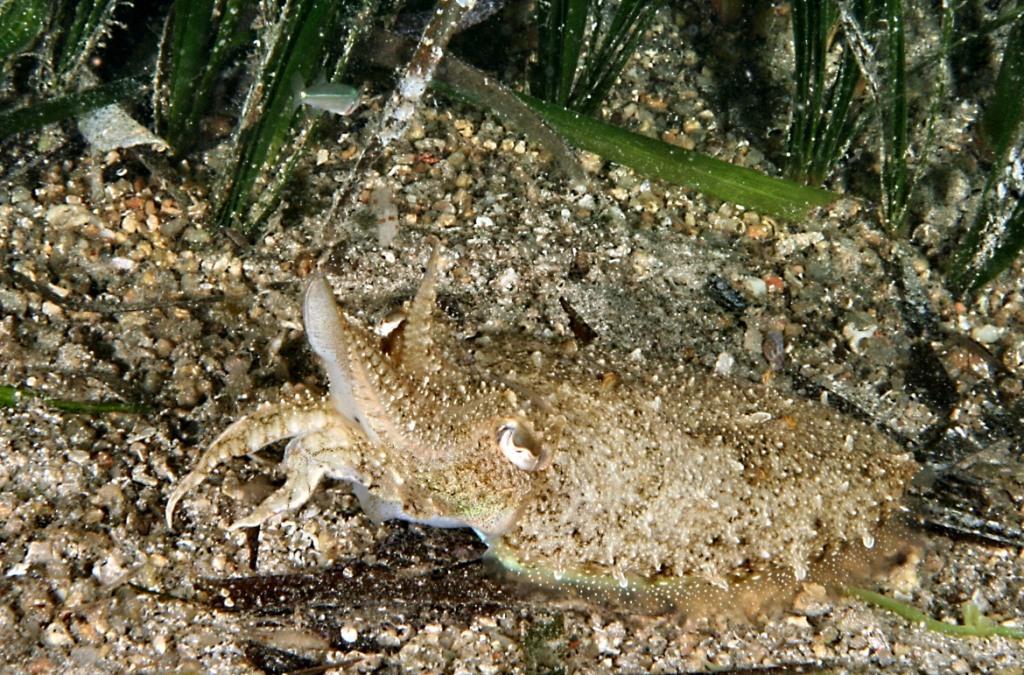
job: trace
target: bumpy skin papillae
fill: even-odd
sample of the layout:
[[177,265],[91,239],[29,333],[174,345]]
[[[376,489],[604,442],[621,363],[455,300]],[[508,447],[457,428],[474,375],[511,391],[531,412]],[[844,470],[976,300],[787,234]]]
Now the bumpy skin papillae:
[[507,460],[500,447],[500,430],[522,422],[515,417],[514,397],[471,372],[455,371],[443,350],[451,339],[436,333],[433,308],[441,258],[436,244],[422,285],[409,310],[409,331],[402,326],[386,351],[379,337],[339,311],[325,279],[316,275],[308,285],[304,301],[304,321],[311,346],[322,359],[331,383],[331,399],[314,403],[292,403],[264,409],[231,425],[209,448],[196,467],[172,492],[166,514],[169,527],[178,501],[227,459],[244,455],[283,438],[296,437],[285,459],[286,483],[251,515],[233,524],[233,528],[258,525],[276,513],[302,505],[323,476],[348,480],[365,488],[356,492],[372,517],[382,514],[443,527],[471,526],[483,537],[494,537],[506,529],[519,510],[530,487],[530,476]]
[[279,437],[296,436],[286,458],[287,484],[238,526],[256,525],[276,513],[300,506],[324,474],[352,481],[363,506],[376,518],[398,517],[439,526],[472,526],[507,567],[540,582],[563,579],[584,587],[622,586],[633,593],[655,593],[669,603],[690,604],[694,579],[706,589],[744,588],[767,593],[842,566],[843,555],[868,552],[894,513],[915,466],[899,447],[872,428],[814,402],[788,399],[763,386],[719,378],[681,366],[646,364],[641,371],[617,365],[613,357],[584,350],[570,359],[560,350],[495,339],[475,341],[474,350],[458,344],[435,308],[437,280],[443,265],[436,244],[424,281],[398,331],[384,341],[338,310],[326,281],[316,277],[307,288],[304,317],[311,345],[323,361],[331,381],[330,405],[288,406],[258,413],[231,426],[172,495],[168,510],[223,460],[253,451]]
[[[573,375],[534,355],[536,370],[516,374],[520,389],[534,389],[537,405],[524,411],[546,442],[554,445],[552,466],[541,474],[521,517],[502,539],[505,555],[529,576],[531,565],[541,578],[550,570],[569,575],[611,576],[623,581],[637,576],[660,583],[650,588],[668,601],[689,602],[688,588],[663,582],[674,577],[698,578],[712,588],[734,584],[737,577],[772,573],[778,582],[823,578],[816,564],[826,558],[873,548],[880,526],[891,518],[916,465],[894,443],[870,428],[813,402],[787,399],[768,389],[680,369],[659,373],[624,374],[620,383],[609,386],[578,372]],[[573,385],[550,386],[553,377]]]

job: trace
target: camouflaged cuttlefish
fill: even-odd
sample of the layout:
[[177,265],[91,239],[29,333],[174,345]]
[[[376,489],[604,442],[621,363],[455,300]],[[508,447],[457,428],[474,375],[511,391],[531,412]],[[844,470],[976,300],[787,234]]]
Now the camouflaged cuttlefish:
[[397,518],[440,527],[471,527],[505,569],[544,586],[564,586],[652,606],[694,611],[728,605],[756,609],[794,592],[803,580],[837,584],[889,549],[889,524],[897,520],[902,493],[916,466],[900,447],[876,430],[816,402],[788,398],[764,386],[722,378],[682,365],[637,372],[587,348],[569,356],[565,350],[496,339],[459,342],[434,305],[442,262],[436,244],[424,279],[401,324],[384,338],[339,310],[325,278],[314,275],[304,295],[304,321],[309,341],[330,376],[330,396],[318,400],[289,402],[263,408],[227,427],[171,494],[166,513],[169,526],[177,503],[225,460],[251,453],[277,440],[290,438],[283,461],[287,482],[233,528],[250,527],[305,503],[323,476],[349,481],[366,514],[377,520]]

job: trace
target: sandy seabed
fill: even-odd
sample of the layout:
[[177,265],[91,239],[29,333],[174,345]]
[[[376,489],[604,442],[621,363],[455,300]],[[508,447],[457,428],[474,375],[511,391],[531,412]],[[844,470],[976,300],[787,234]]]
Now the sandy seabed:
[[[300,294],[322,248],[331,191],[351,164],[356,137],[342,132],[316,154],[281,212],[251,245],[206,227],[210,204],[191,180],[146,149],[92,154],[70,129],[49,129],[22,147],[21,164],[0,187],[0,382],[70,401],[126,401],[145,411],[76,415],[32,399],[0,412],[0,662],[15,672],[286,671],[325,665],[358,672],[668,672],[791,667],[859,672],[1023,672],[1024,646],[1003,638],[957,639],[933,633],[851,598],[830,598],[809,587],[791,609],[762,623],[632,616],[509,590],[474,561],[482,551],[471,534],[367,521],[344,483],[329,484],[298,512],[271,520],[256,537],[224,528],[272,489],[273,462],[232,461],[182,503],[174,532],[163,521],[168,492],[222,428],[256,406],[302,387],[319,393],[326,386],[301,332]],[[960,110],[940,125],[952,179],[919,187],[930,199],[913,242],[896,242],[877,229],[869,206],[849,198],[801,223],[786,223],[643,178],[584,154],[590,186],[571,192],[537,149],[484,114],[438,100],[421,112],[407,137],[387,154],[387,174],[366,185],[358,218],[331,225],[337,241],[327,269],[343,306],[374,322],[415,291],[426,258],[425,236],[440,235],[454,264],[440,301],[463,337],[514,329],[543,340],[566,340],[585,323],[603,348],[639,359],[687,361],[754,381],[768,370],[761,345],[772,330],[784,335],[787,362],[771,384],[801,396],[821,389],[903,440],[915,443],[951,414],[966,440],[945,459],[961,459],[983,445],[992,483],[979,484],[1018,508],[1024,503],[1024,475],[1013,458],[1024,367],[1024,290],[1019,263],[966,307],[949,296],[933,260],[982,178],[957,168],[954,156],[971,141]],[[679,25],[659,22],[610,104],[615,122],[766,171],[770,164],[736,129],[728,132],[708,102],[714,86],[693,49],[656,49],[657,44],[685,44]],[[918,560],[879,581],[880,589],[940,618],[958,621],[961,602],[971,601],[995,621],[1024,623],[1024,559],[1020,548],[956,538],[928,530]],[[956,389],[952,404],[921,384],[920,337],[907,327],[906,301],[926,309],[934,332],[924,338]],[[993,406],[1005,408],[1009,421],[1003,438],[990,430]],[[397,236],[381,231],[380,217],[394,207]]]

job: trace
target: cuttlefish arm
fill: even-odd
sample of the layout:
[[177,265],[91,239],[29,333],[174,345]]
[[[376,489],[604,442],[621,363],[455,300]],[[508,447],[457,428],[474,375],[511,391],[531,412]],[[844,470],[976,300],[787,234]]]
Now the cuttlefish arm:
[[439,243],[436,238],[425,276],[410,306],[406,317],[391,336],[391,348],[387,350],[377,335],[343,313],[337,305],[332,291],[323,276],[314,277],[308,287],[304,303],[304,319],[308,338],[313,349],[321,358],[329,376],[332,396],[339,412],[358,424],[372,443],[399,449],[408,457],[417,457],[423,461],[437,459],[441,451],[438,439],[422,435],[432,429],[436,436],[440,428],[433,416],[447,407],[457,406],[461,390],[466,392],[461,371],[455,367],[446,349],[451,338],[446,326],[435,320],[436,290],[442,262]]
[[173,490],[166,506],[167,524],[171,527],[176,506],[183,496],[198,486],[222,463],[254,452],[271,443],[291,438],[285,457],[286,483],[249,516],[234,524],[233,528],[257,525],[276,513],[291,509],[307,500],[319,481],[325,476],[356,481],[362,480],[355,468],[364,447],[379,440],[363,411],[374,404],[372,393],[364,383],[366,375],[358,364],[371,359],[370,353],[377,348],[371,334],[348,321],[338,310],[331,290],[322,276],[318,275],[311,280],[304,297],[304,320],[308,338],[315,352],[320,356],[331,382],[331,396],[317,399],[307,398],[266,406],[230,425],[211,445],[193,469]]
[[[449,352],[451,336],[434,317],[437,279],[442,264],[437,241],[425,277],[411,305],[401,333],[388,350],[377,335],[340,311],[327,280],[316,274],[307,287],[303,304],[304,322],[310,346],[320,358],[329,377],[331,396],[315,402],[295,402],[262,409],[230,426],[205,453],[196,466],[172,492],[166,511],[169,525],[177,502],[200,483],[222,462],[251,453],[274,441],[293,437],[285,457],[286,483],[251,515],[232,526],[236,528],[258,525],[274,514],[301,506],[321,479],[327,475],[377,490],[371,511],[437,525],[464,523],[489,533],[501,529],[510,508],[517,506],[528,489],[528,478],[514,474],[539,468],[523,466],[520,454],[539,454],[526,421],[518,418],[510,399],[499,390],[453,367]],[[500,478],[512,506],[490,504],[497,493],[475,480],[470,500],[464,485],[451,482],[463,464],[471,474],[490,462],[487,471]]]
[[360,426],[372,442],[379,443],[379,437],[367,420],[367,408],[379,407],[363,364],[371,360],[373,351],[379,351],[371,334],[361,327],[353,324],[339,312],[331,289],[324,277],[318,273],[311,280],[304,295],[303,310],[304,326],[310,346],[320,358],[329,378],[331,397],[337,411]]
[[323,276],[316,274],[308,285],[304,298],[304,322],[310,344],[321,359],[331,381],[331,397],[316,399],[302,399],[264,407],[230,425],[212,444],[193,469],[173,490],[166,506],[167,523],[170,528],[176,506],[183,496],[199,485],[222,463],[254,452],[271,443],[292,437],[285,457],[286,483],[252,514],[232,526],[243,527],[259,524],[276,513],[293,508],[306,501],[324,475],[354,481],[363,479],[355,468],[368,445],[380,443],[375,428],[368,423],[370,417],[384,418],[368,368],[380,363],[379,345],[372,333],[352,323],[338,310],[331,290]]
[[402,325],[395,356],[401,367],[408,375],[416,377],[427,377],[441,373],[452,373],[453,369],[451,361],[444,352],[443,343],[444,339],[449,337],[435,319],[437,303],[437,288],[443,262],[440,241],[432,236],[430,240],[432,248],[423,279],[414,298],[410,304],[406,318]]
[[304,306],[304,320],[310,345],[321,358],[330,381],[331,396],[338,412],[359,425],[369,440],[375,445],[410,448],[414,447],[401,428],[397,411],[404,406],[406,401],[414,397],[415,384],[396,369],[391,358],[382,351],[380,340],[375,334],[344,315],[339,309],[329,286],[323,276],[316,276],[307,288]]
[[248,515],[229,525],[230,530],[258,526],[275,515],[298,508],[307,502],[323,478],[328,477],[360,484],[367,482],[367,478],[357,468],[355,447],[361,442],[361,434],[349,425],[334,423],[321,430],[294,437],[287,446],[282,464],[286,477],[285,483],[267,498]]
[[[255,412],[233,423],[217,437],[189,474],[176,485],[168,500],[165,513],[168,527],[172,527],[173,517],[177,503],[190,491],[197,487],[221,464],[231,459],[250,454],[269,444],[288,438],[295,439],[290,448],[322,447],[349,448],[361,442],[359,431],[337,414],[330,399],[301,398],[281,404],[263,406]],[[351,463],[335,462],[339,470],[331,473],[347,474],[355,472],[339,469]],[[302,454],[298,448],[289,453],[296,456]],[[318,477],[309,488],[310,493],[315,486]],[[301,461],[297,456],[292,462]],[[290,489],[297,487],[294,482]]]

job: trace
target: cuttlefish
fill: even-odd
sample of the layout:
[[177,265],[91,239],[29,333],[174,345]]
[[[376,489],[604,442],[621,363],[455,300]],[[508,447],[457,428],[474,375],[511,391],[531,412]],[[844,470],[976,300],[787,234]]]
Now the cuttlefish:
[[723,378],[686,364],[642,365],[596,352],[594,345],[575,351],[517,337],[461,340],[435,305],[444,262],[436,242],[423,280],[399,324],[383,336],[339,309],[325,277],[315,274],[306,287],[303,308],[305,331],[330,380],[330,395],[265,406],[227,427],[173,491],[165,509],[169,528],[178,502],[228,459],[252,453],[275,441],[289,438],[283,461],[286,482],[231,529],[253,527],[304,504],[325,476],[349,482],[364,511],[374,520],[401,519],[436,527],[471,527],[503,569],[534,584],[651,606],[698,612],[728,606],[757,611],[794,593],[805,582],[839,585],[892,552],[904,489],[917,467],[905,450],[882,433],[819,402],[790,397],[759,384]]

